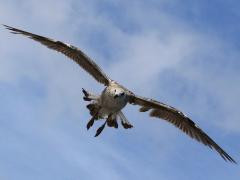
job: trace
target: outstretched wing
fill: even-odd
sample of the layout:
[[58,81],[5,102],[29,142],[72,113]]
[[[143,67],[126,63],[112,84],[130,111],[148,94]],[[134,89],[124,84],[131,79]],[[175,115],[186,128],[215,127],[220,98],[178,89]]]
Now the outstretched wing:
[[188,135],[193,138],[207,146],[216,150],[221,156],[224,160],[236,163],[236,161],[231,157],[217,144],[202,130],[190,119],[180,111],[175,108],[154,100],[142,97],[137,96],[132,94],[129,99],[129,103],[140,106],[142,107],[138,110],[141,112],[145,112],[150,110],[150,115],[151,117],[155,117],[163,119],[171,123]]
[[58,41],[41,36],[34,34],[18,29],[5,25],[4,26],[14,34],[20,34],[29,37],[29,38],[39,42],[44,45],[51,49],[55,50],[65,55],[70,58],[78,64],[84,69],[91,75],[99,82],[107,86],[109,84],[110,80],[97,64],[79,49],[71,45]]

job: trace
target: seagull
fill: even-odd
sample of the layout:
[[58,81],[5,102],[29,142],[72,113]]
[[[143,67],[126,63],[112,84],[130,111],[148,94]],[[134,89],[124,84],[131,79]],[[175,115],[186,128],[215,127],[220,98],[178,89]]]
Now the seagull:
[[149,116],[162,119],[170,123],[192,138],[212,149],[216,150],[225,161],[236,163],[236,161],[222,149],[222,148],[188,117],[181,111],[173,107],[158,101],[152,99],[139,96],[129,90],[115,81],[109,78],[95,62],[82,51],[78,48],[69,44],[59,41],[35,34],[12,27],[10,26],[2,25],[13,34],[20,34],[36,41],[47,47],[63,54],[78,64],[97,81],[105,86],[105,87],[101,94],[97,95],[83,89],[82,90],[84,96],[82,98],[90,103],[86,106],[90,112],[91,118],[87,124],[87,129],[93,126],[94,122],[98,120],[104,120],[104,122],[97,130],[95,136],[96,137],[102,132],[106,125],[114,128],[118,128],[118,121],[120,121],[123,128],[128,129],[134,127],[127,119],[121,110],[128,104],[136,105],[140,106],[139,111],[141,112],[145,112],[149,111]]

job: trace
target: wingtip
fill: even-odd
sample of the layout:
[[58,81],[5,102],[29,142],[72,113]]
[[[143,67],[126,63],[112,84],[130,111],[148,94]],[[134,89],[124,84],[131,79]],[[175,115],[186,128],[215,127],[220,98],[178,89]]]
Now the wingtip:
[[10,27],[8,25],[2,24],[0,25],[2,25],[4,29],[8,29],[8,31]]
[[230,162],[234,164],[238,164],[230,155],[226,154],[220,154],[223,159],[228,162]]
[[235,160],[231,158],[226,158],[228,159],[224,159],[224,160],[232,163],[236,165],[238,164]]
[[5,27],[5,29],[6,29],[10,31],[10,33],[15,34],[19,34],[13,30],[15,30],[16,29],[12,27],[4,24],[1,25]]
[[232,163],[237,165],[238,164],[237,161],[236,161],[232,158],[228,159],[228,161],[230,161]]
[[10,29],[8,30],[12,29],[12,27],[5,24],[0,24],[3,26],[7,29]]

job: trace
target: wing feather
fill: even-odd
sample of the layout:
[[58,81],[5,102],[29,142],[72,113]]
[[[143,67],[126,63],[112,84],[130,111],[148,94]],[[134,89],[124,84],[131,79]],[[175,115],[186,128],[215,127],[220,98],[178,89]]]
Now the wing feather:
[[166,120],[167,121],[175,126],[194,139],[202,143],[212,149],[215,149],[220,155],[224,160],[236,163],[236,161],[230,156],[201,129],[189,118],[180,111],[175,108],[154,100],[142,97],[131,94],[129,99],[129,103],[140,106],[142,107],[138,110],[141,112],[145,112],[149,110],[150,110],[150,116]]
[[68,44],[45,37],[28,32],[15,28],[6,25],[2,25],[4,26],[14,34],[20,34],[28,37],[48,47],[49,48],[59,52],[65,55],[77,63],[91,75],[99,82],[105,85],[109,85],[110,80],[97,64],[78,48]]

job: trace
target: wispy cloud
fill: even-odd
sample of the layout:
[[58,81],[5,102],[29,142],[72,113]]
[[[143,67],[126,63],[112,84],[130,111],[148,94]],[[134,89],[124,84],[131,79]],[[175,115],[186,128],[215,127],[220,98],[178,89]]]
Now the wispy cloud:
[[[136,107],[128,106],[125,111],[128,118],[136,126],[131,131],[107,129],[100,138],[93,138],[95,129],[88,132],[84,128],[89,116],[82,99],[81,87],[100,93],[103,87],[99,85],[86,73],[75,64],[64,57],[22,37],[10,34],[5,30],[1,30],[0,37],[0,83],[1,109],[0,113],[1,121],[0,140],[1,144],[0,157],[0,175],[5,179],[78,179],[147,179],[202,179],[201,171],[211,179],[223,179],[227,175],[233,179],[237,178],[240,170],[224,164],[219,157],[202,146],[192,142],[176,129],[159,120],[151,119],[145,114],[138,113]],[[81,48],[105,70],[107,74],[141,95],[145,95],[178,107],[186,112],[223,145],[237,158],[239,146],[235,142],[239,137],[238,105],[239,95],[238,51],[236,47],[224,38],[201,29],[195,28],[193,21],[190,17],[178,16],[180,9],[176,8],[179,1],[130,1],[75,1],[51,0],[45,1],[29,0],[20,2],[12,1],[1,1],[0,12],[0,22],[71,43]],[[200,9],[192,4],[195,9],[195,13]],[[214,171],[218,171],[218,176]]]

